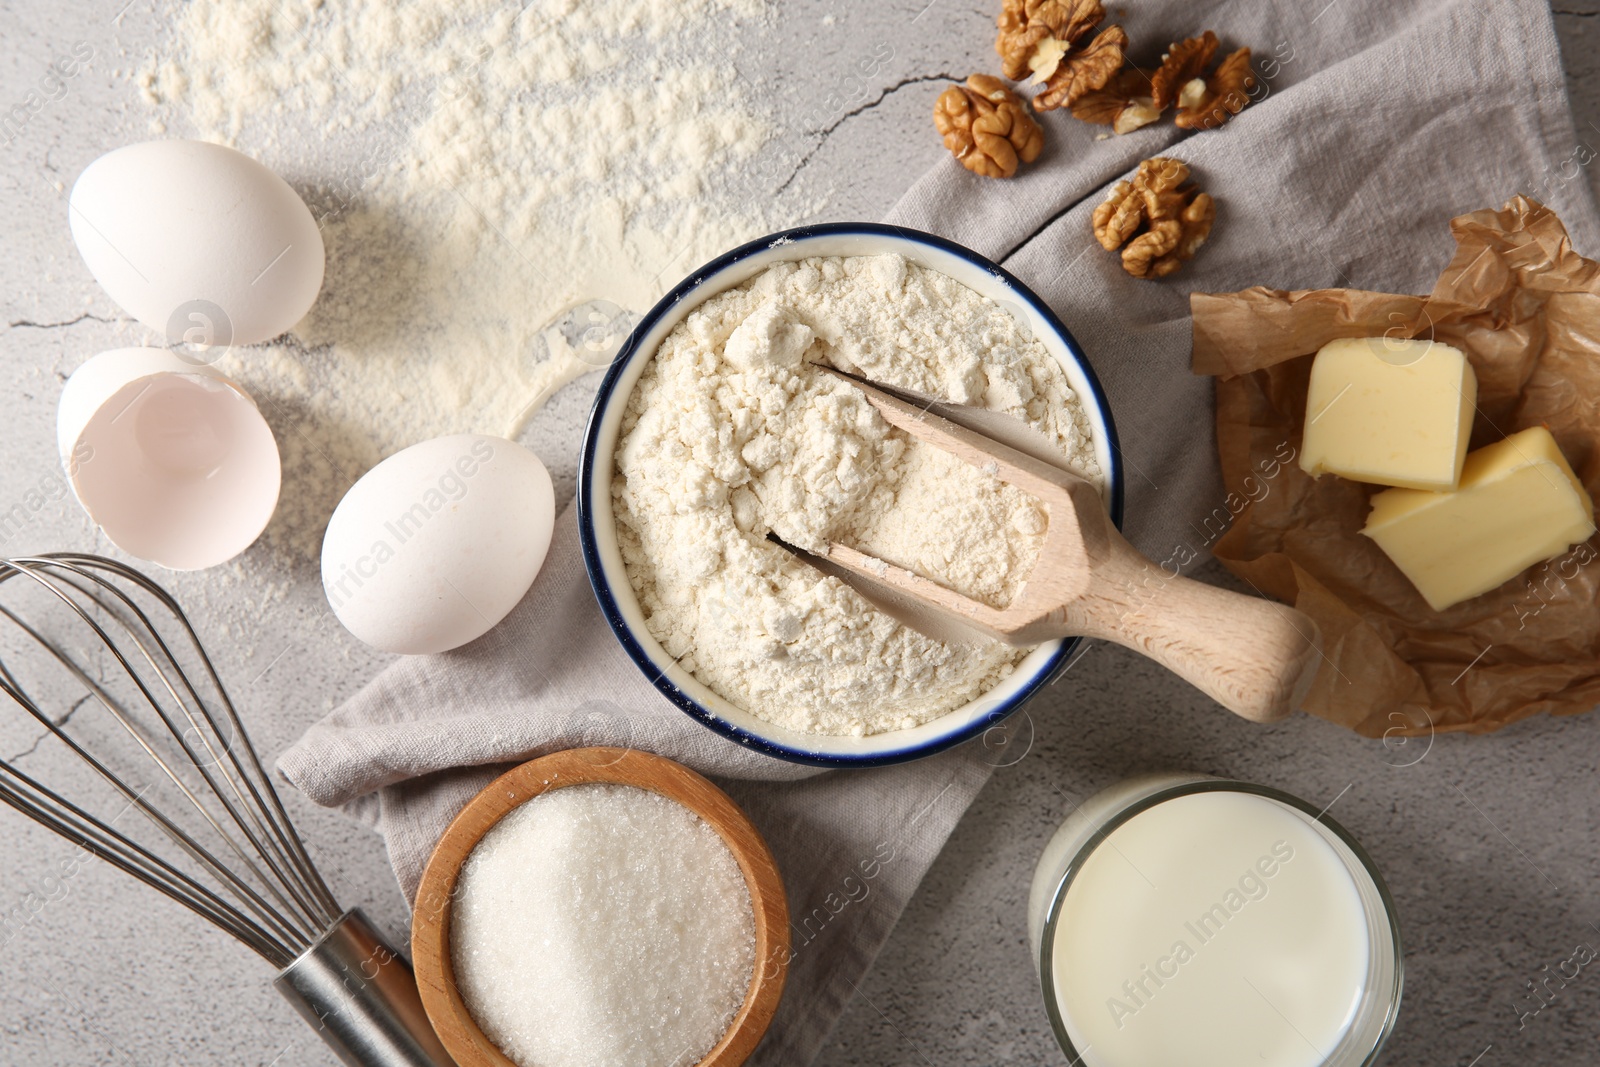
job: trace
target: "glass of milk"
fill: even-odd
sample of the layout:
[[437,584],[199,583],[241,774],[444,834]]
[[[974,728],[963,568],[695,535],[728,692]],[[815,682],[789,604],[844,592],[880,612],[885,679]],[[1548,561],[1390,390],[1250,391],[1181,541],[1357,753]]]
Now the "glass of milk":
[[1052,1026],[1071,1062],[1086,1067],[1129,1067],[1178,1062],[1190,1067],[1355,1067],[1373,1063],[1396,1018],[1402,989],[1402,954],[1393,902],[1370,859],[1348,832],[1304,801],[1271,788],[1195,775],[1160,775],[1128,780],[1095,796],[1071,815],[1046,847],[1034,876],[1029,905],[1030,937]]

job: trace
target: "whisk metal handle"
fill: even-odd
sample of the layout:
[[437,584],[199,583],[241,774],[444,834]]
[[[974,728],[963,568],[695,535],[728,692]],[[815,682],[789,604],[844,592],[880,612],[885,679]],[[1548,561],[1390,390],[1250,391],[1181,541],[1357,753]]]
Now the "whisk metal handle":
[[412,971],[405,959],[383,942],[358,910],[352,910],[280,974],[273,983],[348,1067],[457,1067],[435,1034],[422,1006]]

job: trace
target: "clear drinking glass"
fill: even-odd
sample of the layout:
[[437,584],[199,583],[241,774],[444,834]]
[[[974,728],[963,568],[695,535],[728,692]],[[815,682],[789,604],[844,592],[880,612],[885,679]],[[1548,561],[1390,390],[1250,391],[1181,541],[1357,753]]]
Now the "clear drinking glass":
[[1268,787],[1198,775],[1168,774],[1132,778],[1095,795],[1068,818],[1045,848],[1036,870],[1029,901],[1030,941],[1053,1029],[1070,1062],[1088,1067],[1146,1067],[1151,1062],[1183,1062],[1187,1066],[1249,1062],[1261,1067],[1355,1067],[1373,1064],[1397,1017],[1403,982],[1402,951],[1393,901],[1370,858],[1348,831],[1301,799]]

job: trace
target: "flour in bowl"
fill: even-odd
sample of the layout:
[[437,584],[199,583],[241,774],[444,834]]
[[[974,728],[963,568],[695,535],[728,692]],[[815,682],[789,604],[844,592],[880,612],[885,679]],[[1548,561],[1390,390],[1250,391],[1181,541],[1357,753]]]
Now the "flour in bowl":
[[1057,444],[1069,465],[1094,482],[1101,481],[1087,414],[1056,359],[1009,312],[953,279],[891,255],[785,262],[697,307],[667,336],[630,396],[619,442],[613,499],[621,554],[653,635],[696,678],[729,701],[780,727],[815,733],[856,736],[916,726],[979,697],[1009,675],[1025,652],[994,641],[949,645],[924,636],[875,609],[844,583],[822,575],[767,539],[767,533],[819,554],[832,542],[844,543],[999,607],[1018,593],[1038,555],[1048,517],[1042,504],[964,462],[891,428],[855,388],[808,365],[821,362],[871,379],[1024,418]]

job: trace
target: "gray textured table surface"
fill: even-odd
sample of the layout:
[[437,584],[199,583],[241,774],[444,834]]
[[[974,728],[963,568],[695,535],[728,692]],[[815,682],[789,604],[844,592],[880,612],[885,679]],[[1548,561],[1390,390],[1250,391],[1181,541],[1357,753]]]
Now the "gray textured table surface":
[[[1327,804],[1373,853],[1399,901],[1407,946],[1407,996],[1388,1062],[1453,1064],[1593,1064],[1600,1031],[1600,980],[1583,974],[1521,1028],[1515,1004],[1580,943],[1600,945],[1600,823],[1593,817],[1600,719],[1535,720],[1489,738],[1444,737],[1394,750],[1307,718],[1263,730],[1236,723],[1148,663],[1115,648],[1095,648],[1030,713],[1027,753],[995,776],[938,860],[820,1061],[830,1065],[1057,1063],[1024,945],[1024,893],[1039,847],[1072,803],[1132,772],[1180,768],[1258,780]],[[64,884],[49,875],[68,847],[8,812],[0,813],[0,1064],[331,1064],[331,1058],[270,989],[260,962],[121,875],[89,866]],[[101,151],[147,135],[127,71],[162,33],[149,0],[0,4],[0,105],[19,100],[52,59],[81,39],[97,50],[90,67],[0,151],[6,234],[0,264],[0,500],[6,508],[54,471],[54,407],[64,373],[115,340],[114,312],[79,262],[67,232],[64,188]],[[943,0],[924,18],[926,0],[859,5],[789,2],[756,45],[784,89],[776,102],[786,155],[832,192],[824,218],[877,218],[941,151],[927,122],[936,80],[989,67],[994,0]],[[260,618],[214,645],[222,670],[266,751],[275,753],[376,671],[383,660],[352,641],[296,641],[321,599],[311,567],[282,564],[283,595],[187,576],[172,582],[205,630],[253,605]],[[377,839],[344,817],[289,799],[338,895],[400,934],[406,917]],[[1600,0],[1562,0],[1557,18],[1581,140],[1600,146]],[[2,551],[105,547],[69,500],[38,509]],[[570,494],[578,425],[591,393],[582,383],[559,395],[535,443]],[[847,72],[869,44],[892,42],[893,58],[865,85]],[[784,109],[824,99],[828,117],[783,127]],[[13,757],[31,745],[31,734],[0,726],[0,753]]]

